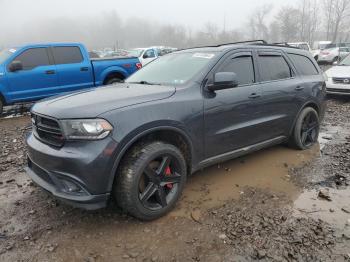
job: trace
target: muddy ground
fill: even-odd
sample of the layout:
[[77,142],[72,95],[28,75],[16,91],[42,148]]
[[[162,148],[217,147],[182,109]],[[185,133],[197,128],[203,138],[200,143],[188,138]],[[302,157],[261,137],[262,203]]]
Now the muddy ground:
[[106,209],[94,212],[90,212],[74,209],[55,200],[29,180],[23,170],[25,163],[25,148],[23,139],[30,121],[28,116],[0,119],[0,261],[250,261],[254,260],[271,261],[350,261],[350,174],[350,99],[329,98],[327,112],[322,127],[319,143],[306,152],[296,151],[283,146],[278,146],[208,168],[191,176],[186,187],[182,198],[175,210],[165,217],[153,222],[145,223],[129,217],[112,205]]

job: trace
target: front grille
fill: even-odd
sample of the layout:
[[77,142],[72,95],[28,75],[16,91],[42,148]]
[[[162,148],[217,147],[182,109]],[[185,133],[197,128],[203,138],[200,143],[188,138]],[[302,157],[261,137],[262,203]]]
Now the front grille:
[[350,78],[345,78],[333,77],[333,83],[338,84],[350,84]]
[[47,144],[59,147],[62,146],[64,142],[64,138],[63,133],[57,121],[53,119],[34,114],[32,114],[32,120],[34,133],[37,138],[43,142]]
[[47,172],[34,163],[28,158],[28,166],[35,174],[48,183],[53,185],[54,183]]
[[350,88],[348,89],[331,88],[327,88],[327,91],[331,92],[335,92],[340,93],[350,94]]

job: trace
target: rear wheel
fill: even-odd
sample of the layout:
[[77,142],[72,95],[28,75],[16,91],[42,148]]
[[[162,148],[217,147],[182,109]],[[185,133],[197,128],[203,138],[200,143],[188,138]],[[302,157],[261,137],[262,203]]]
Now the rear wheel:
[[333,65],[335,63],[338,62],[339,58],[337,57],[335,57],[332,62]]
[[301,112],[297,120],[292,134],[290,138],[289,144],[293,147],[298,149],[303,150],[307,149],[313,146],[318,140],[319,130],[320,126],[318,114],[315,109],[311,108],[312,107],[307,107]]
[[185,159],[177,148],[172,145],[161,142],[153,142],[148,144],[134,147],[126,157],[121,166],[114,188],[113,192],[119,206],[133,216],[142,220],[152,220],[160,217],[164,215],[168,212],[173,209],[182,192],[186,180],[187,172]]
[[122,81],[122,79],[115,77],[108,79],[105,83],[105,85],[109,85],[117,83],[121,83]]

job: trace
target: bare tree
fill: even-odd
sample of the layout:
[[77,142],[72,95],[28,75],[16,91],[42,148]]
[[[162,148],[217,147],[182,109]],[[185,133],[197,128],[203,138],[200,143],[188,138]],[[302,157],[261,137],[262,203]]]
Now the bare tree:
[[350,0],[337,0],[335,1],[334,14],[334,27],[333,31],[332,40],[334,42],[337,40],[338,36],[339,30],[343,24],[344,20],[349,16],[350,8]]
[[312,44],[314,42],[315,36],[316,33],[319,28],[320,17],[319,16],[319,1],[317,0],[300,0],[299,12],[300,14],[300,24],[299,39],[302,41],[306,41]]
[[295,41],[298,39],[299,23],[300,19],[299,21],[300,14],[299,10],[293,7],[289,6],[283,6],[279,11],[276,17],[276,21],[279,25],[282,39],[287,42]]
[[252,39],[268,39],[269,37],[269,29],[267,25],[267,20],[272,10],[273,6],[271,5],[264,5],[256,8],[250,17],[249,21],[250,33]]

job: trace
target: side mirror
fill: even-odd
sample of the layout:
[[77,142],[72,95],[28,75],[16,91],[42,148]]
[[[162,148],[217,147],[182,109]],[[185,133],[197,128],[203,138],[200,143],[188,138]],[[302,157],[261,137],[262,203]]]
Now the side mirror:
[[23,70],[23,66],[21,62],[22,61],[15,60],[11,62],[9,66],[9,71],[13,72]]
[[208,90],[211,91],[215,91],[219,90],[232,88],[237,87],[239,83],[238,84],[237,76],[235,73],[231,72],[219,72],[214,75],[214,83],[208,86]]

